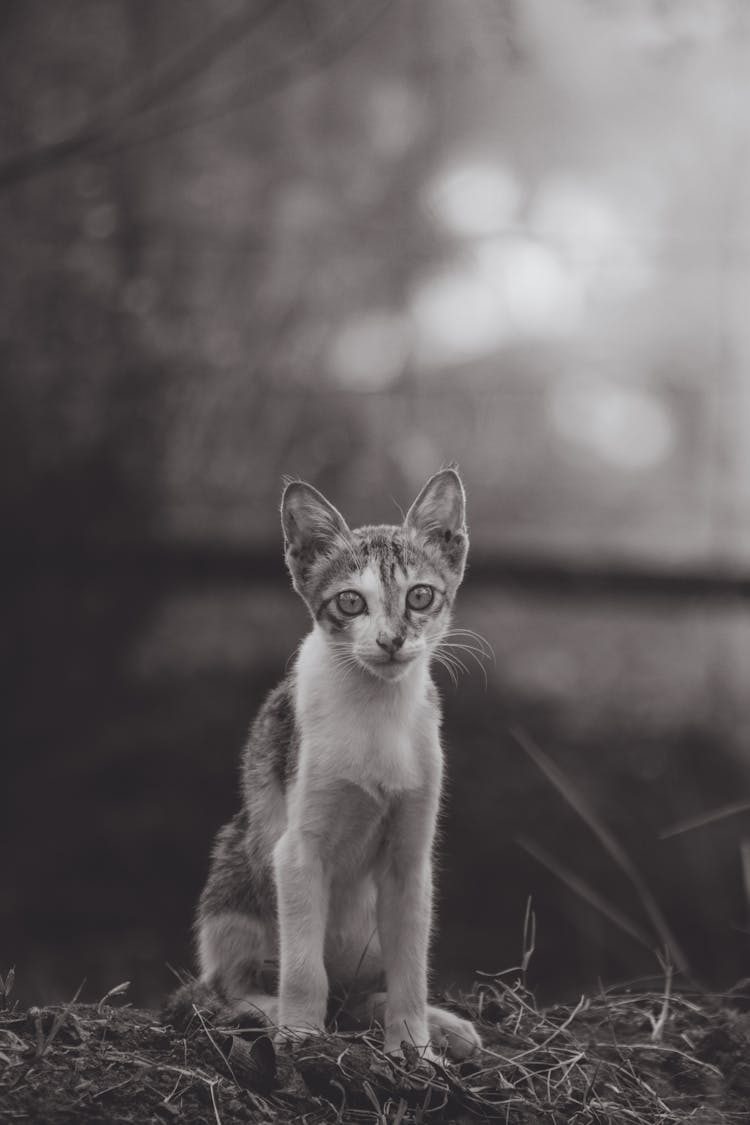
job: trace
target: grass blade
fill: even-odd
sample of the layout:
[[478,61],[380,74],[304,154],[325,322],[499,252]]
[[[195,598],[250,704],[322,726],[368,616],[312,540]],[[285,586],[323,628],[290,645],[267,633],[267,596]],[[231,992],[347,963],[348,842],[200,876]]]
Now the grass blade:
[[689,832],[750,810],[750,799],[731,803],[684,820],[677,823],[659,833],[659,839],[663,840]]
[[614,925],[638,943],[648,949],[653,950],[654,944],[649,934],[634,922],[623,912],[601,895],[582,878],[567,868],[535,841],[522,836],[516,838],[516,842],[529,854],[559,879],[567,887],[605,917]]
[[514,726],[510,732],[515,741],[553,785],[599,840],[604,849],[633,885],[652,924],[663,946],[669,950],[674,964],[683,973],[688,967],[687,959],[657,903],[642,877],[620,843],[589,806],[580,793],[558,767],[524,730]]

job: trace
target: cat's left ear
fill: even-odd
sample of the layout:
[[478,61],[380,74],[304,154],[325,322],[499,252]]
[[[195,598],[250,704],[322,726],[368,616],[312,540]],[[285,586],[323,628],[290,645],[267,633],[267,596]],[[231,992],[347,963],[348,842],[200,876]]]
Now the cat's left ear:
[[457,471],[451,467],[440,471],[429,479],[407,513],[405,527],[417,533],[429,543],[437,546],[448,564],[457,574],[458,578],[462,578],[468,547],[468,538],[465,523],[465,495],[462,483]]
[[281,515],[285,541],[285,557],[295,587],[304,599],[314,571],[315,563],[323,557],[329,557],[336,547],[351,544],[351,533],[344,519],[334,506],[319,491],[303,481],[293,481],[286,485],[282,498]]

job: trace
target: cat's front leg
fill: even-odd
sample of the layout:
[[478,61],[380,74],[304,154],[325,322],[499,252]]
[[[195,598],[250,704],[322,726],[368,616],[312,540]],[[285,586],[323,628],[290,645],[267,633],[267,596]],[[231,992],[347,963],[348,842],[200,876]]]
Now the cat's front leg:
[[427,866],[415,864],[409,871],[388,870],[384,873],[379,886],[378,925],[384,961],[387,987],[384,1021],[386,1053],[399,1051],[404,1040],[423,1050],[430,1041],[427,1014],[427,958],[431,913],[431,875]]
[[324,1030],[328,993],[328,982],[324,962],[324,940],[329,901],[329,888],[323,864],[314,840],[289,827],[278,842],[274,851],[274,865],[277,893],[280,948],[278,1023],[280,1027],[294,1033],[307,1034]]
[[399,1051],[404,1039],[422,1050],[429,1051],[429,1032],[427,998],[428,955],[432,909],[432,883],[431,856],[436,801],[427,794],[403,799],[393,824],[393,835],[386,859],[378,878],[378,926],[386,978],[387,991],[384,1018],[386,1053]]

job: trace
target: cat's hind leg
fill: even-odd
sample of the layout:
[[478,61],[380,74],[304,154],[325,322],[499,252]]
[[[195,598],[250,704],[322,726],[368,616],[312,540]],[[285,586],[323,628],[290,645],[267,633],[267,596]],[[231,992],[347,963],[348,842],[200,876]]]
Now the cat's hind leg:
[[267,966],[276,962],[278,955],[275,894],[270,870],[253,856],[246,818],[241,812],[217,834],[208,880],[201,896],[195,926],[201,981],[216,991],[224,1002],[227,1016],[260,1023],[277,1024],[278,999],[269,993]]
[[264,990],[264,964],[275,956],[275,934],[261,919],[238,912],[226,912],[200,917],[198,924],[198,949],[202,980],[214,988],[225,1002],[230,1017],[266,1025],[276,1025],[278,1013],[278,998]]

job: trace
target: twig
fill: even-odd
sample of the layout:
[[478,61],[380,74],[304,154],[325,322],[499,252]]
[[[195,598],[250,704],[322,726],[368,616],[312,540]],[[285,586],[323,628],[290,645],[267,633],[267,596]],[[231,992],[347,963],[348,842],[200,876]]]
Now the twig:
[[581,996],[575,1007],[569,1014],[563,1023],[554,1029],[554,1031],[542,1042],[512,1057],[510,1061],[516,1064],[519,1059],[537,1052],[544,1049],[560,1034],[565,1031],[576,1016],[583,1010],[587,1003],[585,997]]
[[[714,1065],[675,1047],[648,1042],[640,1043],[623,1043],[618,1046],[621,1051],[653,1051],[673,1054],[685,1059],[696,1066],[707,1070],[716,1075],[721,1077],[722,1073],[720,1069]],[[594,1042],[592,1046],[603,1047],[610,1046],[606,1043]],[[634,1074],[638,1082],[643,1080]]]
[[213,1107],[215,1118],[217,1125],[222,1125],[222,1123],[217,1104],[215,1094],[215,1088],[219,1081],[218,1079],[215,1079],[209,1083],[209,1089]]
[[123,1087],[134,1081],[136,1075],[131,1075],[123,1081],[115,1084],[103,1090],[97,1091],[90,1095],[93,1100],[103,1097],[110,1093]]
[[41,1058],[46,1052],[54,1041],[65,1022],[73,1006],[76,1003],[85,984],[85,977],[77,989],[72,1000],[65,1005],[61,1012],[56,1015],[49,1033],[40,1050],[38,1041],[37,1044],[37,1058]]

